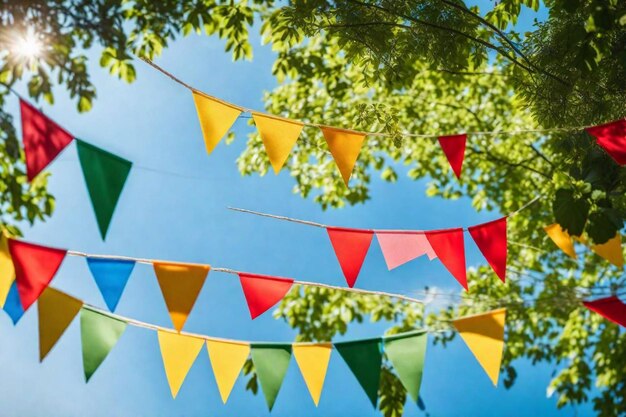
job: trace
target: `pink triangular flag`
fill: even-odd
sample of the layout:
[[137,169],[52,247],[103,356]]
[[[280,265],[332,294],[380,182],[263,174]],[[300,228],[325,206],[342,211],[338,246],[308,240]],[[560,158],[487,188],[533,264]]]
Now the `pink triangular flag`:
[[626,165],[626,120],[618,120],[605,124],[584,129],[596,138],[598,144],[620,165]]
[[327,227],[328,234],[345,278],[350,288],[354,286],[362,265],[367,254],[374,232],[367,230]]
[[505,217],[497,220],[474,226],[468,228],[469,232],[475,242],[483,255],[502,282],[505,282],[507,259],[507,218]]
[[386,263],[389,271],[409,261],[426,254],[430,260],[436,258],[436,255],[424,234],[419,232],[399,231],[399,232],[380,230],[376,230],[376,235],[382,251]]
[[447,158],[456,177],[460,179],[464,157],[466,145],[467,134],[457,134],[459,135],[441,136],[438,139],[440,145]]
[[463,228],[456,228],[450,229],[426,232],[425,233],[430,244],[437,256],[448,270],[467,291],[468,289],[465,262]]

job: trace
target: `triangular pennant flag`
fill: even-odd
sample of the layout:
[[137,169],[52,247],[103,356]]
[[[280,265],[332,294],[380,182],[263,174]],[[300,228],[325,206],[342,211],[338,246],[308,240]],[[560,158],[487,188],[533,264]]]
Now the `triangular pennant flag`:
[[26,162],[28,182],[32,181],[73,139],[73,136],[31,105],[25,101],[20,99],[20,104],[23,140]]
[[42,292],[48,285],[55,275],[61,264],[66,254],[66,250],[47,247],[21,241],[9,239],[9,248],[15,269],[17,286],[20,300],[25,311],[34,303]]
[[446,268],[467,291],[468,289],[466,271],[465,258],[463,228],[457,228],[451,229],[428,232],[425,233],[430,244],[440,260]]
[[41,295],[38,300],[39,342],[40,362],[44,359],[51,350],[73,320],[80,310],[83,304],[81,301],[55,289],[48,287]]
[[117,260],[98,258],[87,258],[87,263],[89,268],[100,291],[109,310],[113,312],[116,308],[135,264],[135,261],[129,260]]
[[611,239],[603,244],[595,245],[591,246],[591,250],[614,265],[622,269],[624,265],[624,260],[623,253],[621,245],[621,235],[619,232],[616,236]]
[[424,365],[424,361],[427,345],[427,332],[423,331],[417,331],[408,333],[386,337],[384,341],[384,349],[385,353],[391,362],[401,382],[413,400],[418,403]]
[[505,282],[506,277],[507,255],[507,217],[490,222],[474,226],[468,228],[470,234],[483,255],[502,282]]
[[299,121],[271,116],[253,112],[252,116],[262,139],[265,148],[275,173],[278,174],[285,162],[290,152],[297,140],[301,132],[304,125]]
[[123,188],[132,166],[131,162],[81,140],[77,140],[77,150],[84,177],[102,238],[104,241],[113,214]]
[[3,307],[11,286],[15,280],[15,272],[9,249],[7,236],[0,232],[0,307]]
[[290,289],[294,281],[294,279],[247,273],[239,273],[240,281],[252,319],[254,319],[278,303],[287,293]]
[[175,329],[180,332],[182,329],[193,307],[210,269],[208,265],[154,262],[153,267],[166,304]]
[[318,406],[331,354],[332,350],[332,344],[328,343],[321,343],[317,344],[293,344],[293,353],[309,392],[316,406]]
[[22,306],[17,287],[17,282],[14,281],[10,288],[8,293],[4,304],[3,309],[10,317],[14,325],[19,321],[25,312]]
[[204,340],[199,338],[172,332],[162,331],[157,331],[160,349],[167,378],[173,399],[176,397],[183,382],[204,344]]
[[194,90],[193,96],[201,127],[207,152],[210,154],[222,138],[228,131],[241,113],[242,109],[230,104],[205,95]]
[[213,372],[222,401],[226,404],[231,391],[250,353],[250,348],[249,344],[214,340],[206,340],[207,348]]
[[506,309],[498,309],[482,314],[460,318],[453,321],[454,326],[473,354],[485,371],[495,386],[497,386],[504,344],[504,332]]
[[83,364],[86,381],[89,381],[95,372],[108,355],[126,329],[127,323],[119,319],[82,307],[80,317]]
[[251,355],[258,379],[265,397],[269,410],[271,411],[287,371],[291,356],[291,345],[287,344],[282,345],[278,344],[253,344],[251,350]]
[[574,259],[578,258],[574,249],[573,241],[569,234],[561,228],[561,226],[557,223],[551,225],[543,227],[545,231],[553,242],[564,252],[569,256]]
[[626,165],[626,120],[618,120],[605,124],[584,129],[596,138],[598,144],[620,165]]
[[626,306],[617,296],[612,296],[592,301],[584,301],[583,304],[589,309],[609,320],[626,328]]
[[440,136],[438,139],[440,145],[449,162],[452,169],[457,178],[460,179],[465,152],[467,135],[465,134],[458,134],[460,135]]
[[382,251],[388,269],[391,270],[399,266],[425,254],[428,255],[429,260],[436,258],[436,254],[430,245],[427,238],[423,233],[413,232],[395,232],[391,231],[377,230],[376,235]]
[[373,236],[373,231],[354,229],[327,227],[327,232],[345,278],[349,287],[352,288],[355,284],[361,268],[370,246]]
[[339,343],[333,344],[350,369],[367,395],[374,407],[376,407],[378,396],[378,392],[380,381],[382,359],[381,344],[381,339],[370,339]]
[[348,186],[350,177],[359,154],[366,134],[359,132],[334,128],[328,127],[321,127],[321,129],[332,155],[340,171],[344,183]]

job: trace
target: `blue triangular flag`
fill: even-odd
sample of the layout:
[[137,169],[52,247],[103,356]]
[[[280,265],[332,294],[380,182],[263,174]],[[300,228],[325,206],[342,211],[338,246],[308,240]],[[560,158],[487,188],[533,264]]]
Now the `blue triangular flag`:
[[11,286],[7,295],[3,308],[5,312],[9,315],[14,325],[20,320],[24,313],[24,310],[21,303],[18,292],[17,287],[17,281],[14,281]]
[[90,270],[101,293],[110,311],[114,311],[120,299],[130,275],[136,262],[129,260],[116,260],[97,258],[87,258],[87,262]]

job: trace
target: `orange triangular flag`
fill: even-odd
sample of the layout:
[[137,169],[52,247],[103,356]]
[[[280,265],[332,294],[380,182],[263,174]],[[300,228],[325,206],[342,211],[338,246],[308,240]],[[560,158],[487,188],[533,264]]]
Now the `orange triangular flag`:
[[471,351],[485,371],[495,386],[497,386],[504,344],[504,327],[505,323],[506,309],[498,309],[482,314],[464,317],[454,320],[453,324],[456,329]]
[[39,342],[40,362],[44,359],[59,339],[78,313],[83,305],[82,301],[50,287],[47,287],[39,297],[37,305],[38,309],[39,331]]
[[221,398],[225,405],[236,381],[250,352],[250,346],[246,343],[242,343],[226,341],[206,340],[207,348],[211,364]]
[[196,337],[158,330],[158,339],[166,375],[173,398],[175,399],[185,378],[204,344],[204,340]]
[[12,259],[9,251],[8,238],[5,234],[0,232],[0,308],[3,307],[11,286],[15,279],[15,272]]
[[345,184],[348,186],[349,181],[352,171],[361,149],[366,134],[359,132],[324,126],[320,127],[334,159],[339,169]]
[[197,91],[193,91],[193,96],[201,127],[207,151],[210,154],[230,128],[242,112],[242,109],[231,104],[206,95]]
[[153,264],[155,273],[174,326],[177,331],[181,331],[203,285],[210,268],[211,267],[207,265],[175,263],[155,262]]
[[591,246],[591,250],[614,265],[620,268],[624,267],[624,262],[623,253],[621,245],[621,235],[618,233],[617,235],[605,243]]
[[256,126],[259,131],[274,172],[278,174],[285,162],[290,152],[297,140],[301,132],[304,125],[299,121],[253,112],[252,115]]
[[558,223],[554,223],[554,224],[544,227],[545,231],[554,243],[563,251],[569,256],[574,259],[578,258],[577,257],[574,248],[572,239],[568,233],[562,229]]
[[332,344],[328,343],[321,343],[317,344],[292,344],[293,353],[311,396],[316,406],[318,406],[332,350]]

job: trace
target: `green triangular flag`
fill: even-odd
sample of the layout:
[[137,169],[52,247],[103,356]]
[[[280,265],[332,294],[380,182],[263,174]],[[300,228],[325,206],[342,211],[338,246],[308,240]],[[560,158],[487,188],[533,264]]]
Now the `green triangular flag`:
[[413,400],[417,402],[421,383],[424,363],[424,359],[427,345],[427,332],[420,330],[413,332],[405,333],[386,337],[384,341],[384,349],[385,353],[391,362],[400,380]]
[[381,341],[380,337],[375,339],[361,340],[333,344],[350,369],[369,398],[375,408],[377,403],[382,361],[382,355],[380,347]]
[[84,371],[87,382],[107,356],[110,351],[115,345],[126,328],[127,324],[120,320],[104,314],[84,308],[81,311],[80,321],[81,323],[81,337]]
[[120,195],[131,168],[132,162],[78,139],[76,139],[78,153],[83,173],[94,210],[102,238],[105,239],[108,228],[114,211]]
[[291,344],[280,345],[276,344],[251,344],[251,356],[263,392],[269,409],[271,411],[287,371],[291,356]]

